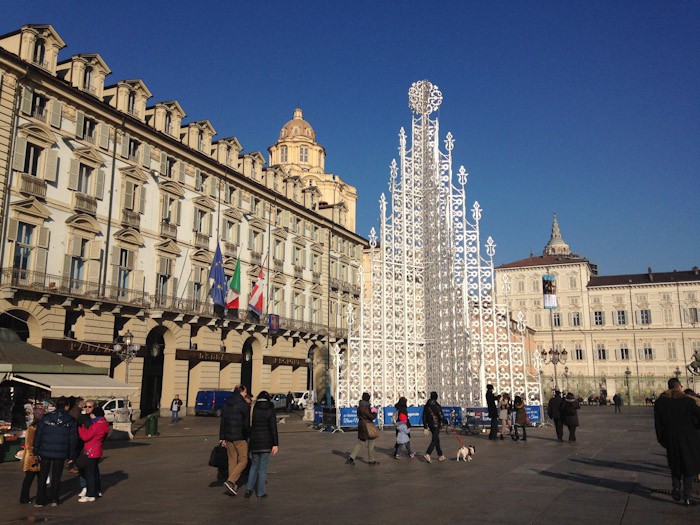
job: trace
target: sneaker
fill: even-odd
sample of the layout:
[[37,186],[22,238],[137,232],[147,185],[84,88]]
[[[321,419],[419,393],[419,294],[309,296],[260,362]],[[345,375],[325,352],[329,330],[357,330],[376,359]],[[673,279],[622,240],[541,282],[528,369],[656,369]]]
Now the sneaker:
[[250,498],[252,494],[252,491],[250,490],[246,490],[244,494],[244,498]]
[[53,507],[57,507],[59,503],[55,501],[53,502],[51,502],[50,506]]
[[237,491],[238,487],[233,483],[228,480],[224,482],[224,485],[234,496],[237,495]]
[[78,500],[78,502],[82,503],[89,502],[95,502],[97,498],[93,497],[83,496],[85,497],[80,497]]
[[441,462],[445,461],[446,457],[444,455],[440,455],[442,456],[439,456],[438,461]]
[[87,496],[87,489],[86,487],[82,489],[78,495],[79,497],[83,497]]
[[97,495],[98,498],[101,498],[103,496],[102,492],[98,492]]
[[399,458],[400,460],[400,456],[401,455],[398,454],[394,455],[394,458],[398,460]]
[[261,494],[263,495],[259,495],[256,497],[261,498],[266,498],[267,496],[267,494]]
[[427,463],[431,463],[431,459],[430,455],[426,454],[424,454],[423,458]]
[[44,505],[45,504],[36,503],[35,502],[34,507],[38,508],[42,508]]
[[355,465],[354,459],[352,457],[348,456],[346,459],[346,464],[351,465]]
[[409,456],[410,460],[411,459],[415,458],[415,453],[411,453]]

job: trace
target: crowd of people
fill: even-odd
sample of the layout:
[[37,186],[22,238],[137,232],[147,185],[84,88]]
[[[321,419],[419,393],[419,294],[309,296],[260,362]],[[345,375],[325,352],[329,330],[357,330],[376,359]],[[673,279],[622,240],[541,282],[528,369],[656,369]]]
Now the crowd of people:
[[251,411],[252,396],[248,395],[246,386],[238,385],[224,407],[220,424],[220,445],[227,448],[228,468],[225,477],[224,486],[233,496],[237,495],[243,482],[246,467],[250,464],[246,484],[245,498],[250,498],[254,492],[259,499],[267,497],[266,484],[268,467],[271,455],[277,455],[279,443],[275,410],[269,392],[261,391],[258,395]]
[[[56,506],[60,504],[62,471],[66,470],[79,474],[81,490],[78,501],[82,503],[93,502],[102,495],[100,479],[99,464],[103,451],[103,443],[109,432],[109,426],[104,417],[104,411],[92,400],[60,397],[56,402],[54,411],[46,413],[42,407],[36,407],[25,436],[25,446],[21,464],[25,474],[20,493],[20,503],[28,504],[34,501],[35,507],[42,507],[46,505]],[[34,479],[37,479],[36,499],[32,500],[30,493]]]

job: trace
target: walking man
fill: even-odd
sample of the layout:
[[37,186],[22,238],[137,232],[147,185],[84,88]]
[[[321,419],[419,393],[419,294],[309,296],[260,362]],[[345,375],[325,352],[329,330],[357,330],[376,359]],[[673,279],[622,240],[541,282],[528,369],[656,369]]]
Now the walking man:
[[697,426],[700,419],[700,408],[693,399],[685,396],[680,381],[676,378],[670,378],[668,382],[668,389],[657,400],[654,405],[655,430],[658,442],[666,449],[667,460],[672,476],[672,498],[676,501],[682,501],[685,506],[696,504],[691,501],[693,479],[700,471],[700,443]]
[[426,403],[423,409],[423,421],[424,429],[430,431],[432,437],[431,442],[423,457],[427,463],[431,463],[431,454],[433,450],[436,450],[440,462],[444,461],[445,457],[442,452],[439,435],[441,424],[448,424],[442,412],[442,408],[437,400],[438,396],[434,390],[430,395],[430,399]]
[[500,396],[496,396],[493,392],[493,385],[488,383],[487,387],[486,398],[489,418],[491,423],[490,426],[489,440],[497,440],[499,414],[497,406],[497,402],[500,398]]
[[[77,442],[78,438],[76,420],[67,412],[68,404],[66,397],[60,397],[56,403],[56,410],[45,415],[38,424],[34,444],[34,453],[40,460],[40,468],[36,507],[42,507],[50,502],[52,506],[57,506],[59,502],[62,473],[66,459],[77,457]],[[47,498],[47,480],[50,474],[51,481],[50,492]]]
[[234,394],[228,399],[223,411],[220,426],[220,444],[227,447],[229,477],[223,484],[233,495],[237,495],[239,487],[237,483],[248,462],[248,440],[250,429],[250,406],[246,400],[247,390],[244,385],[239,385],[234,390]]
[[177,393],[171,403],[171,423],[179,423],[179,412],[182,405],[182,401],[180,399]]
[[290,390],[288,393],[286,397],[286,412],[289,413],[292,411],[292,405],[294,397]]
[[622,399],[619,393],[616,393],[613,397],[613,401],[615,408],[615,413],[621,413]]
[[564,419],[561,413],[562,400],[561,391],[557,389],[554,396],[549,401],[547,410],[549,418],[553,420],[554,422],[558,442],[563,442],[563,433]]

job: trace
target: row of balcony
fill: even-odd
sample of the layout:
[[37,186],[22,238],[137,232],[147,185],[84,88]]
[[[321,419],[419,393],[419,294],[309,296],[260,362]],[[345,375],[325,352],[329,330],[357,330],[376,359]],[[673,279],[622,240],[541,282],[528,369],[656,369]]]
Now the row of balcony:
[[340,290],[358,296],[360,295],[361,290],[360,286],[348,283],[336,278],[330,278],[330,288],[334,290]]
[[[105,301],[119,305],[126,305],[150,311],[161,310],[185,314],[215,317],[214,305],[209,302],[196,299],[185,299],[180,297],[158,294],[151,294],[145,291],[112,286],[102,287],[98,282],[74,279],[15,268],[3,268],[1,274],[1,287],[22,289],[47,294],[93,300],[97,302]],[[292,331],[323,336],[330,335],[337,338],[347,338],[347,327],[328,327],[324,324],[282,316],[279,316],[280,331]],[[246,309],[228,310],[225,318],[229,320],[252,323],[261,326],[268,326],[268,315],[259,316]],[[48,302],[43,297],[39,302]]]

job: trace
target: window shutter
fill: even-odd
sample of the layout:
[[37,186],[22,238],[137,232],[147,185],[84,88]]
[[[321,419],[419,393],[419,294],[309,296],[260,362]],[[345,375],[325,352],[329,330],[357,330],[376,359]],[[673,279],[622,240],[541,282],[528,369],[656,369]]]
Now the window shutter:
[[142,157],[142,166],[146,168],[150,168],[151,158],[151,146],[148,144],[144,143],[142,147],[143,152]]
[[10,241],[16,241],[18,229],[18,220],[13,218],[9,218],[8,226],[7,239]]
[[68,280],[70,277],[70,271],[72,259],[70,255],[65,253],[64,257],[63,274],[64,282],[64,286],[68,286]]
[[47,149],[46,152],[46,161],[44,171],[44,179],[48,182],[55,182],[57,179],[58,151],[53,149]]
[[218,195],[218,180],[216,176],[211,174],[210,179],[210,196],[213,197],[217,197]]
[[167,169],[167,155],[163,152],[161,152],[160,165],[160,176],[164,177],[165,175],[166,177]]
[[134,183],[131,181],[125,181],[124,204],[124,208],[128,210],[133,210],[134,206]]
[[135,259],[135,257],[136,253],[132,250],[127,250],[126,267],[127,269],[132,270],[134,269]]
[[195,181],[194,185],[195,187],[195,191],[199,191],[201,190],[202,180],[201,171],[199,168],[195,168]]
[[73,257],[80,257],[80,248],[81,244],[80,242],[80,238],[76,237],[71,237],[68,242],[67,254]]
[[248,247],[249,250],[255,250],[254,241],[254,234],[252,230],[249,230]]
[[179,168],[179,182],[184,184],[185,182],[185,177],[186,173],[185,168],[185,162],[183,161],[178,162]]
[[178,199],[178,201],[176,201],[176,224],[179,226],[181,223],[181,211],[182,205],[181,207],[181,203]]
[[71,159],[70,162],[69,176],[68,185],[68,189],[73,190],[77,190],[78,185],[78,181],[79,161],[76,159]]
[[21,137],[17,137],[15,144],[15,149],[13,163],[13,170],[20,172],[24,172],[27,143],[26,139]]
[[211,238],[213,227],[212,229],[213,223],[213,212],[210,212],[208,215],[207,228],[208,234]]
[[178,297],[178,291],[179,279],[175,277],[174,277],[170,280],[172,280],[172,284],[171,295],[175,297]]
[[104,196],[105,176],[105,171],[102,169],[98,169],[97,174],[95,188],[95,197],[100,200],[102,200]]
[[168,268],[168,259],[164,257],[160,257],[158,266],[159,268],[158,273],[161,275],[169,275]]
[[118,285],[119,270],[119,266],[113,263],[112,268],[113,268],[112,273],[112,277],[111,286],[116,288]]
[[38,232],[37,245],[40,248],[49,249],[50,234],[50,230],[45,227],[40,227]]
[[647,316],[648,324],[651,324],[652,322],[652,315],[651,310],[648,310],[647,312]]
[[636,324],[641,324],[640,313],[640,311],[634,311],[634,319]]
[[644,349],[643,347],[639,347],[637,350],[638,354],[638,359],[641,361],[645,360]]
[[33,89],[26,86],[23,87],[21,106],[21,112],[27,115],[31,115],[32,104],[34,92]]
[[193,221],[192,225],[193,227],[193,231],[198,232],[200,231],[197,226],[197,217],[198,213],[196,212],[199,210],[195,209],[193,217]]
[[125,133],[122,137],[121,150],[121,156],[125,158],[129,157],[128,156],[129,150],[129,145],[130,139],[129,135]]
[[141,270],[134,270],[132,273],[131,286],[131,290],[136,290],[141,291],[145,288],[144,276],[144,272]]
[[139,206],[141,215],[146,213],[146,189],[145,185],[141,185],[139,188],[140,206]]
[[191,281],[187,283],[187,298],[189,299],[193,299],[194,297],[194,283],[195,282]]
[[168,216],[168,208],[169,200],[167,196],[162,194],[161,199],[161,220],[165,220]]
[[62,105],[60,101],[56,100],[51,100],[50,117],[50,123],[52,127],[60,129],[61,125],[62,109]]
[[34,268],[36,273],[41,274],[45,274],[47,269],[48,249],[44,248],[36,248],[35,253],[36,259]]
[[116,266],[118,266],[120,261],[120,254],[121,248],[117,246],[113,246],[112,249],[112,264]]
[[76,137],[82,139],[84,138],[84,133],[85,115],[82,111],[77,111],[76,116]]
[[87,262],[87,278],[90,283],[99,283],[100,277],[100,262],[97,260],[92,260]]
[[103,149],[109,149],[109,126],[105,123],[100,124],[99,141],[99,147]]
[[101,259],[101,242],[97,240],[93,240],[88,242],[87,249],[87,255],[88,259],[93,260],[97,260]]

